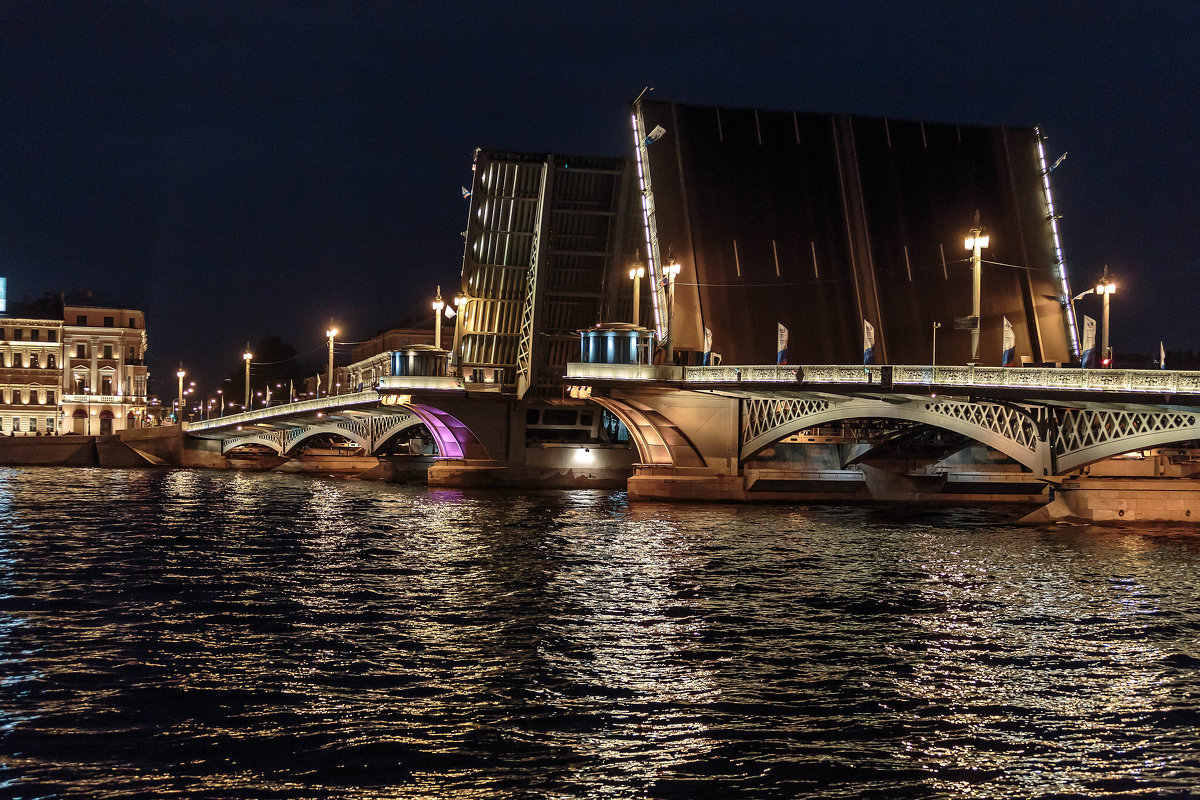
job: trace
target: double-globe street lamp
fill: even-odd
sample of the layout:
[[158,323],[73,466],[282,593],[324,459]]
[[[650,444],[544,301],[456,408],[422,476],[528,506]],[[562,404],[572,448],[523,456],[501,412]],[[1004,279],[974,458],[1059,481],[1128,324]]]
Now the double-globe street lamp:
[[326,332],[328,339],[328,357],[327,380],[327,395],[333,395],[333,376],[334,346],[335,338],[339,331],[331,325]]
[[1109,341],[1110,297],[1117,292],[1117,283],[1109,274],[1107,265],[1105,265],[1102,277],[1093,289],[1089,289],[1074,296],[1072,300],[1078,300],[1089,294],[1101,295],[1103,299],[1101,337],[1101,366],[1106,368],[1112,366],[1112,353]]
[[629,277],[634,282],[633,297],[633,325],[637,328],[640,324],[640,290],[641,282],[645,275],[645,268],[640,262],[635,259],[633,266],[629,269]]
[[178,399],[176,419],[177,424],[182,424],[183,399],[184,390],[183,387],[183,380],[186,374],[181,365],[177,372],[178,386]]
[[245,388],[243,411],[250,411],[250,365],[253,355],[249,348],[249,344],[247,341],[247,346],[245,351],[242,356],[244,360],[245,368],[244,382]]

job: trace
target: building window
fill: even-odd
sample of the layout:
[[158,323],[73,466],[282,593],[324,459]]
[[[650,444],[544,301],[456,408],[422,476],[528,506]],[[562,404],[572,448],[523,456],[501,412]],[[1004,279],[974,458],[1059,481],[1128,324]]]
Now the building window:
[[110,344],[105,344],[103,347],[103,357],[106,359],[113,359],[113,346]]
[[108,316],[103,318],[103,327],[115,327],[115,321],[114,317]]
[[45,429],[47,433],[54,433],[54,418],[48,417],[46,420],[46,425]]
[[30,354],[30,368],[38,368],[40,367],[38,354]]
[[87,358],[87,345],[82,343],[78,343],[76,347],[76,358]]
[[21,431],[20,417],[13,417],[13,432],[16,433]]
[[47,330],[47,342],[57,342],[57,332],[53,330]]
[[113,381],[111,377],[105,376],[101,378],[101,394],[108,396],[113,394]]
[[86,315],[77,315],[76,320],[76,326],[87,326],[88,323]]
[[135,353],[135,347],[131,345],[129,348],[128,359],[132,360],[136,358]]
[[23,329],[17,328],[14,330],[14,334],[13,341],[23,341],[24,333]]
[[46,405],[56,405],[56,392],[53,390],[47,390],[46,395]]
[[30,337],[31,341],[40,341],[40,329],[32,329],[30,333]]
[[19,368],[23,367],[23,355],[20,353],[14,353],[12,366],[15,368]]
[[131,328],[135,328],[137,327],[136,322],[136,318],[130,318],[128,327]]
[[51,353],[47,355],[47,368],[52,369],[56,368],[56,358],[55,354]]
[[75,394],[80,395],[84,394],[87,387],[85,379],[81,377],[77,377],[75,380]]
[[36,432],[37,428],[37,419],[32,417],[29,420],[29,432]]

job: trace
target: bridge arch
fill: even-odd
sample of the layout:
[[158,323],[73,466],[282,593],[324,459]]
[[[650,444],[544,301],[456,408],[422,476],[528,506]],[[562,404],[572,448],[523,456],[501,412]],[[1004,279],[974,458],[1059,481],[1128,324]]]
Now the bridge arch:
[[625,426],[638,452],[640,462],[647,465],[681,467],[702,467],[707,465],[700,452],[682,430],[659,412],[647,406],[628,399],[618,400],[611,398],[592,396],[591,400],[615,415]]
[[879,398],[853,397],[752,397],[744,399],[740,456],[742,462],[789,435],[824,424],[854,419],[896,419],[928,425],[960,434],[1004,454],[1039,476],[1049,475],[1048,447],[1039,422],[1029,410],[1005,404],[893,396]]
[[284,455],[284,443],[279,435],[280,432],[273,431],[250,432],[245,435],[221,440],[221,451],[224,456],[232,451],[244,446],[253,445],[259,445],[267,447],[279,455]]
[[1135,451],[1167,446],[1200,438],[1200,414],[1192,409],[1166,410],[1140,409],[1085,409],[1059,408],[1053,410],[1055,472],[1059,474],[1071,473],[1091,463]]
[[363,448],[368,453],[372,451],[373,442],[352,426],[341,424],[336,421],[322,424],[293,429],[285,432],[285,448],[283,455],[289,455],[295,452],[314,437],[326,434],[330,434],[344,438]]
[[487,460],[491,457],[479,439],[469,427],[449,413],[428,405],[420,404],[407,404],[404,409],[414,415],[426,426],[437,445],[440,457],[455,459],[478,459]]

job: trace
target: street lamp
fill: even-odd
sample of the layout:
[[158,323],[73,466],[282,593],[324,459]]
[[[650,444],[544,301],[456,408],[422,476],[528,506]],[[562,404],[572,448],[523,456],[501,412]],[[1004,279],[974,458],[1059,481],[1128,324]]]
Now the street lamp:
[[179,412],[176,418],[177,424],[182,424],[183,397],[184,392],[183,385],[183,378],[185,377],[186,373],[181,366],[177,372],[178,384],[178,400]]
[[1109,341],[1110,296],[1116,293],[1117,283],[1109,277],[1107,265],[1105,265],[1103,276],[1095,288],[1095,292],[1103,297],[1102,349],[1103,356],[1102,365],[1110,368],[1112,364],[1112,354]]
[[645,268],[635,259],[634,264],[629,271],[629,278],[634,281],[633,298],[633,324],[635,327],[640,325],[640,287],[642,278],[645,276]]
[[223,389],[218,389],[217,392],[219,399],[220,407],[219,416],[223,417],[224,413],[224,409],[225,403],[223,393]]
[[243,411],[250,411],[250,365],[253,355],[249,350],[249,344],[247,341],[247,347],[242,356],[245,364],[245,374],[244,378],[245,392]]
[[327,395],[331,395],[333,388],[333,372],[334,350],[334,339],[338,333],[337,329],[331,326],[326,332],[328,339],[328,356]]
[[972,315],[973,319],[972,336],[972,349],[971,364],[979,363],[980,320],[981,314],[981,250],[989,246],[989,237],[984,235],[979,223],[979,215],[978,210],[975,215],[975,224],[971,231],[971,236],[965,239],[965,249],[972,251]]
[[931,364],[931,386],[936,383],[936,348],[937,330],[941,327],[941,323],[936,321],[932,323],[932,341]]
[[432,301],[432,307],[435,313],[434,317],[435,339],[435,348],[441,350],[441,321],[442,309],[446,306],[440,293],[440,284],[437,288],[436,298]]
[[673,346],[673,332],[674,290],[676,279],[681,270],[681,264],[669,253],[668,261],[664,266],[664,273],[668,286],[667,301],[668,305],[667,324],[666,355],[668,365],[674,363]]

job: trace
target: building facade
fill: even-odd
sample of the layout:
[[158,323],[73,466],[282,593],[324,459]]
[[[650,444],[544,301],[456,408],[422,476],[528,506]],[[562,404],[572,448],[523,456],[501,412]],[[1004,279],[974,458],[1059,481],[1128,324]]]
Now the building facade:
[[52,435],[60,431],[59,406],[62,394],[62,369],[63,361],[62,320],[22,317],[0,318],[0,435]]
[[147,346],[144,313],[135,309],[65,305],[60,319],[27,315],[0,318],[0,435],[107,435],[123,429],[142,426],[147,420],[148,371],[144,359]]
[[64,309],[62,328],[63,354],[63,391],[61,409],[62,433],[105,435],[144,424],[147,410],[148,371],[144,361],[147,342],[144,313],[133,309],[66,305]]

